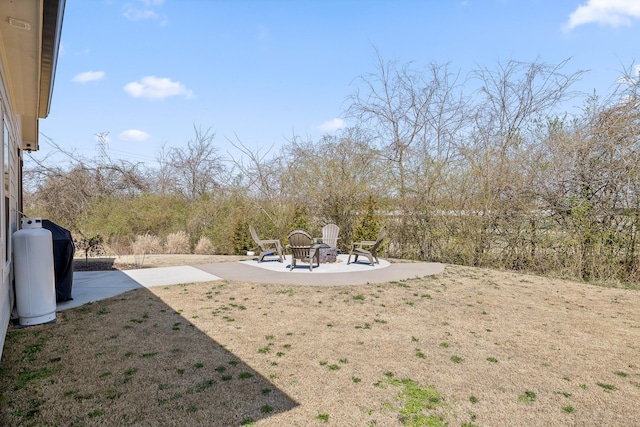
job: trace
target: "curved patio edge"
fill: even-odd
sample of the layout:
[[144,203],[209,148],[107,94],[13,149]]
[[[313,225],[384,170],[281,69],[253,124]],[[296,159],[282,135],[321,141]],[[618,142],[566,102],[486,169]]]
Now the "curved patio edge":
[[275,284],[326,286],[353,285],[383,283],[423,277],[443,273],[444,265],[440,263],[417,262],[413,263],[392,263],[388,267],[366,271],[342,272],[318,274],[311,272],[307,274],[297,274],[287,271],[271,271],[238,262],[218,263],[195,265],[191,266],[227,280]]

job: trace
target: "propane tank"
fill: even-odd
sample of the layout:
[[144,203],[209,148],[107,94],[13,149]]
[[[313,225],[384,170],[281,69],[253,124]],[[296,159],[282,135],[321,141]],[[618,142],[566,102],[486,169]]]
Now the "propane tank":
[[42,218],[22,218],[22,228],[13,234],[13,247],[15,282],[15,294],[19,325],[27,326],[56,321],[56,305],[54,265],[52,232],[42,227]]

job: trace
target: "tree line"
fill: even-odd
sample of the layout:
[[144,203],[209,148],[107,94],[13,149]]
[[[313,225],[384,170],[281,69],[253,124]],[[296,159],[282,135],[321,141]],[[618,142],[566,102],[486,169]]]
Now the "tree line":
[[176,232],[187,233],[192,251],[204,238],[211,253],[241,253],[254,247],[247,228],[253,223],[263,238],[284,238],[291,229],[300,225],[316,235],[327,222],[340,226],[340,246],[346,251],[354,238],[375,238],[382,223],[388,228],[385,256],[525,271],[609,283],[637,284],[640,280],[638,233],[640,222],[639,79],[630,67],[607,96],[575,92],[573,88],[584,72],[565,72],[569,60],[556,64],[510,60],[491,67],[479,67],[467,75],[452,71],[449,64],[430,64],[425,67],[378,58],[375,71],[358,77],[343,114],[352,126],[314,141],[293,137],[279,149],[249,148],[238,139],[229,141],[242,154],[236,158],[221,155],[214,132],[194,125],[194,137],[182,147],[163,147],[154,166],[109,158],[106,154],[87,160],[66,152],[70,163],[63,165],[41,160],[25,171],[25,212],[44,217],[70,229],[76,237],[88,239],[98,236],[114,251],[127,251],[139,235],[153,235],[163,239]]

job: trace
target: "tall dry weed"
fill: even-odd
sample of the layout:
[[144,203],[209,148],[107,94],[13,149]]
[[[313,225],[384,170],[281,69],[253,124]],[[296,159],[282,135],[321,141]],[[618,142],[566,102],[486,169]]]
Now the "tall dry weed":
[[201,255],[212,255],[216,253],[216,249],[209,238],[205,236],[201,236],[195,248],[194,253]]
[[145,256],[148,254],[156,254],[161,252],[162,246],[160,238],[156,236],[147,233],[144,235],[138,235],[135,240],[132,246],[134,257],[134,261],[136,266],[140,267],[143,265]]
[[186,232],[181,230],[177,232],[169,234],[166,239],[164,247],[165,253],[170,254],[187,254],[191,253],[189,238]]
[[113,236],[105,246],[105,250],[107,254],[113,254],[119,257],[131,253],[132,249],[131,243],[129,239],[125,239],[119,236]]

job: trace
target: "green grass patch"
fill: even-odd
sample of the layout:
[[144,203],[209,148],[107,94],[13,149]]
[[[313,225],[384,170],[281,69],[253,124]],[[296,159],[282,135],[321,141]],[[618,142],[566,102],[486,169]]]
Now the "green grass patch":
[[365,325],[356,325],[355,328],[358,329],[371,329],[371,324],[367,323],[363,324]]
[[600,382],[595,383],[607,391],[614,391],[618,389],[613,385]]
[[452,362],[457,364],[462,362],[464,359],[461,357],[456,355],[452,355],[450,359]]
[[91,419],[99,417],[105,414],[105,412],[101,410],[95,410],[88,413],[88,418]]
[[525,391],[523,394],[518,397],[518,402],[528,404],[535,402],[536,397],[536,393],[532,391]]
[[216,382],[212,379],[208,379],[196,384],[195,389],[197,392],[201,392],[206,390],[212,387]]
[[24,347],[23,354],[25,358],[29,361],[34,361],[35,359],[36,354],[40,352],[42,349],[42,344],[31,344]]
[[17,381],[13,389],[18,390],[24,388],[29,382],[48,378],[54,375],[60,368],[53,368],[45,367],[45,368],[33,370],[28,369],[24,369],[19,372]]
[[328,422],[329,420],[329,414],[325,413],[320,413],[315,417],[319,420],[323,422]]
[[434,414],[433,412],[440,408],[448,406],[444,402],[441,394],[433,386],[422,386],[417,382],[410,379],[395,379],[387,375],[387,378],[379,381],[395,387],[400,387],[401,391],[398,393],[397,398],[401,403],[400,408],[395,408],[390,404],[384,405],[388,409],[393,409],[398,411],[399,419],[402,424],[406,426],[416,427],[420,426],[431,427],[443,427],[450,424],[441,414]]
[[157,355],[157,352],[153,352],[149,353],[144,353],[139,357],[144,358],[149,358],[153,357]]

